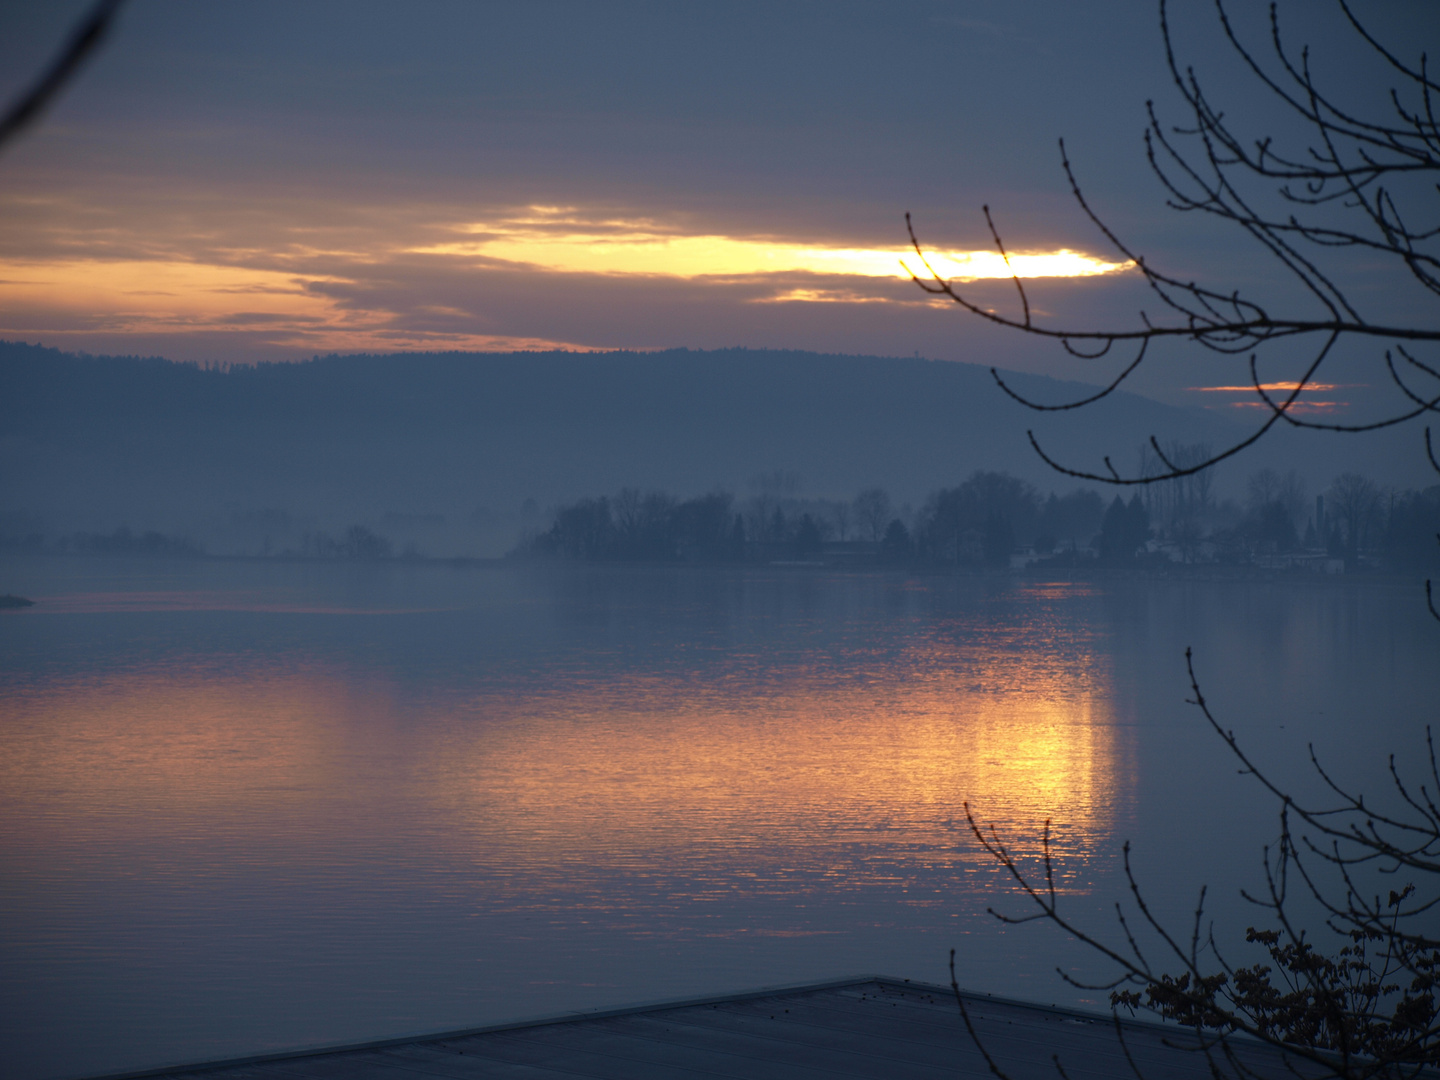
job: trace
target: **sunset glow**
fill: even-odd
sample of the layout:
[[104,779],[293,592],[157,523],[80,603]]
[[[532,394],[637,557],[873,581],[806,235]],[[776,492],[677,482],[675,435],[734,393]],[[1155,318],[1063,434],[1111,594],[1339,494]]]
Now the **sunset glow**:
[[[1284,411],[1292,413],[1320,413],[1331,412],[1349,405],[1348,401],[1297,401],[1285,407]],[[1272,406],[1260,401],[1229,402],[1231,408],[1258,409],[1271,410]]]
[[[571,207],[511,207],[459,225],[421,208],[366,212],[345,223],[318,229],[308,223],[314,207],[286,206],[230,232],[195,235],[184,221],[137,219],[90,233],[69,223],[93,211],[83,205],[15,203],[13,212],[41,216],[30,221],[36,245],[48,254],[0,259],[0,337],[65,343],[94,352],[172,352],[184,341],[223,340],[225,360],[256,348],[306,354],[335,351],[594,349],[654,346],[649,342],[608,337],[593,341],[570,326],[555,326],[548,302],[531,319],[497,298],[500,294],[538,297],[551,289],[627,291],[621,310],[634,317],[676,286],[706,290],[708,304],[732,304],[737,315],[760,304],[798,315],[812,305],[926,308],[926,298],[908,283],[908,266],[927,274],[911,252],[827,238],[768,237],[724,232],[681,216],[649,218]],[[1010,277],[1076,279],[1118,274],[1129,266],[1059,247],[1012,254],[1009,267],[995,251],[936,250],[927,256],[937,273],[959,282]],[[215,358],[208,350],[175,358]]]
[[[546,349],[585,349],[584,344],[527,335],[487,333],[480,326],[447,328],[443,335],[397,324],[393,312],[342,304],[324,287],[353,285],[352,279],[330,274],[175,259],[85,259],[47,261],[0,261],[0,335],[24,338],[59,332],[100,332],[111,335],[173,335],[197,333],[261,334],[274,343],[315,351],[427,349],[437,347],[489,350]],[[421,314],[468,316],[431,305]]]
[[0,261],[0,302],[9,316],[18,308],[43,308],[89,314],[112,313],[112,317],[129,317],[150,322],[262,311],[270,318],[316,317],[326,306],[321,298],[306,291],[307,284],[324,278],[264,269],[173,260],[109,260],[91,258],[42,262]]
[[[0,972],[0,1080],[169,1077],[219,1080],[468,1080],[500,1072],[531,1077],[1007,1075],[1200,1075],[1164,980],[1223,981],[1285,946],[1344,924],[1382,930],[1373,957],[1393,957],[1440,907],[1440,876],[1385,910],[1368,809],[1434,840],[1416,726],[1435,712],[1431,585],[1440,503],[1427,407],[1440,377],[1440,331],[1423,289],[1440,258],[1421,186],[1437,21],[1424,4],[1347,5],[1081,4],[534,4],[70,0],[8,5],[0,23]],[[1318,1064],[1343,1035],[1346,1063],[1440,1056],[1440,1027],[1395,1048],[1412,1004],[1396,991],[1364,1006],[1375,1021],[1350,1041],[1324,1000],[1303,1001],[1287,1034],[1231,993],[1203,1023],[1254,1077]],[[1331,862],[1273,842],[1278,808],[1325,806]],[[1258,915],[1248,897],[1312,865],[1322,875]],[[1370,201],[1334,197],[1353,178]]]
[[[665,275],[684,278],[747,276],[796,272],[841,276],[909,279],[906,260],[924,273],[912,251],[818,244],[711,234],[687,234],[640,221],[585,220],[564,209],[536,208],[534,216],[460,226],[456,231],[471,237],[410,249],[415,253],[498,259],[566,273]],[[937,250],[926,254],[931,267],[945,278],[961,281],[1002,278],[1085,277],[1119,272],[1130,266],[1065,249],[1011,254],[1009,266],[994,250]]]
[[[1191,392],[1242,394],[1247,395],[1247,400],[1227,402],[1230,408],[1271,410],[1272,406],[1263,401],[1253,399],[1257,389],[1254,384],[1244,385],[1194,386],[1186,388]],[[1331,413],[1350,405],[1348,401],[1299,398],[1286,407],[1287,412],[1299,414],[1320,414]],[[1258,389],[1270,395],[1288,395],[1301,387],[1299,381],[1283,381],[1261,382]],[[1357,388],[1357,384],[1347,384],[1311,382],[1304,385],[1304,393],[1329,393],[1337,390]],[[1276,405],[1284,403],[1277,400]]]
[[[1254,384],[1246,385],[1198,386],[1186,388],[1192,391],[1201,392],[1252,393],[1256,390]],[[1299,388],[1301,384],[1295,381],[1260,382],[1259,389],[1269,392],[1292,392]],[[1329,392],[1342,387],[1341,384],[1311,382],[1304,385],[1307,391]]]

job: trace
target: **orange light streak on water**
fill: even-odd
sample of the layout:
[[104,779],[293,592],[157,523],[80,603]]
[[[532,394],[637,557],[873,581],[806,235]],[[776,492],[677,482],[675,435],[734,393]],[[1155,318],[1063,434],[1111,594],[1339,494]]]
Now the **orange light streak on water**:
[[383,705],[337,680],[303,673],[240,678],[207,665],[166,665],[149,671],[100,674],[14,695],[3,711],[11,735],[6,756],[0,762],[0,785],[21,805],[66,830],[83,832],[87,815],[102,814],[105,830],[131,819],[144,831],[149,815],[188,817],[198,828],[227,816],[257,822],[279,816],[320,794],[340,792],[345,774],[354,768],[346,753]]
[[978,653],[936,641],[886,656],[846,656],[841,662],[780,668],[755,656],[719,674],[600,673],[499,686],[468,700],[412,701],[384,679],[307,667],[236,672],[214,660],[49,684],[15,697],[4,710],[18,738],[0,769],[0,783],[30,819],[34,856],[64,833],[69,843],[133,837],[143,846],[225,834],[258,861],[304,857],[301,849],[403,845],[483,872],[497,902],[522,905],[564,895],[573,907],[623,910],[630,902],[624,882],[664,876],[676,883],[675,903],[703,902],[746,891],[844,892],[946,868],[989,867],[964,826],[963,801],[1031,856],[1042,822],[1053,817],[1069,883],[1083,875],[1088,857],[1112,849],[1115,815],[1130,785],[1128,754],[1112,718],[1096,657],[1019,652],[1007,632]]
[[[594,698],[572,702],[542,726],[513,722],[500,737],[471,740],[460,734],[437,758],[436,796],[473,845],[476,860],[491,864],[497,845],[509,849],[505,864],[548,878],[567,874],[592,879],[648,862],[697,861],[717,870],[729,866],[771,881],[812,878],[843,890],[922,866],[988,865],[967,834],[962,805],[965,800],[1033,855],[1041,823],[1052,817],[1068,853],[1083,857],[1109,847],[1116,804],[1128,777],[1104,703],[1090,695],[1060,701],[1033,695],[956,694],[952,689],[893,684],[857,692],[801,686],[717,701],[703,691],[689,695],[655,682],[627,681]],[[1083,869],[1072,859],[1066,877]]]

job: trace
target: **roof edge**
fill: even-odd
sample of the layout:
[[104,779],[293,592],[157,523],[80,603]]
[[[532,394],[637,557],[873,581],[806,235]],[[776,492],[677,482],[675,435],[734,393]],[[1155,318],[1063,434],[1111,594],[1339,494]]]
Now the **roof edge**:
[[69,1080],[139,1080],[241,1067],[251,1065],[422,1043],[430,1043],[497,1032],[608,1018],[664,1009],[750,1000],[783,994],[810,992],[876,983],[951,993],[951,988],[882,975],[855,975],[817,982],[776,984],[728,994],[652,1000],[615,1007],[567,1011],[473,1027],[440,1031],[429,1030],[352,1043],[328,1044],[193,1063],[176,1063],[137,1070],[73,1077]]
[[[652,1000],[615,1007],[567,1011],[460,1029],[423,1031],[358,1042],[321,1045],[199,1062],[171,1064],[143,1069],[78,1077],[71,1080],[149,1080],[167,1077],[405,1045],[426,1044],[499,1032],[589,1021],[663,1010],[729,1003],[872,984],[952,998],[957,989],[952,986],[877,974],[861,974],[814,982],[774,984],[735,993]],[[1124,1028],[1175,1031],[1174,1026],[1108,1012],[1092,1011],[1002,996],[960,988],[959,992],[967,1001],[1021,1008]],[[1242,1041],[1260,1048],[1268,1044],[1242,1037]],[[1432,1071],[1423,1076],[1437,1076]]]

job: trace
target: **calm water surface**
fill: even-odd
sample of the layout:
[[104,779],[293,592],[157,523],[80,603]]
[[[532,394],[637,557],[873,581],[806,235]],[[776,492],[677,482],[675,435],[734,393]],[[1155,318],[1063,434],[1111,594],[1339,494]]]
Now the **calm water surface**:
[[1304,787],[1306,742],[1367,790],[1378,789],[1386,751],[1420,748],[1435,697],[1437,636],[1414,583],[1377,581],[1167,582],[833,575],[797,570],[474,568],[8,558],[0,587],[41,601],[0,619],[0,1069],[18,1080],[83,1074],[491,1022],[581,1008],[871,972],[940,981],[952,945],[969,987],[1048,1001],[1094,1002],[1054,976],[1084,959],[1042,927],[1002,930],[984,909],[1022,910],[1010,887],[967,836],[963,801],[1027,853],[1050,818],[1067,905],[1098,927],[1118,891],[1119,845],[1132,839],[1142,880],[1165,912],[1187,912],[1201,883],[1211,883],[1222,923],[1246,924],[1235,889],[1258,884],[1259,847],[1274,834],[1273,814],[1187,704],[1183,650],[1192,645],[1216,710],[1279,775]]

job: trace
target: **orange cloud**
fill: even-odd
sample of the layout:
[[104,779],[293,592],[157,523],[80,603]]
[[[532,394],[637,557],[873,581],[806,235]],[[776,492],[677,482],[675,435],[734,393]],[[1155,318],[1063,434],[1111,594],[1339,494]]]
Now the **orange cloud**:
[[[1285,407],[1284,411],[1294,413],[1323,413],[1332,412],[1349,406],[1349,401],[1298,401]],[[1260,401],[1229,402],[1232,408],[1255,408],[1271,410],[1272,406]]]
[[[641,348],[677,344],[671,333],[656,341],[638,333],[649,304],[673,309],[678,288],[695,310],[719,303],[756,312],[756,327],[774,322],[761,314],[815,305],[876,311],[928,306],[908,290],[903,249],[871,247],[831,237],[808,239],[729,234],[687,218],[663,219],[566,207],[527,206],[465,216],[454,208],[331,207],[280,202],[236,208],[205,203],[203,229],[196,229],[196,209],[180,213],[161,205],[124,209],[60,196],[5,200],[15,225],[0,246],[0,336],[96,349],[172,351],[180,343],[214,343],[224,356],[271,349],[285,352]],[[1126,267],[1063,248],[1019,253],[1011,259],[1021,274],[1058,280],[1112,276]],[[936,251],[934,266],[963,281],[1009,277],[1010,271],[993,251]],[[608,307],[598,319],[577,320],[562,313],[583,295],[605,295]]]
[[[415,253],[486,257],[568,273],[636,274],[684,277],[720,276],[731,277],[797,272],[848,277],[910,279],[905,248],[880,249],[776,239],[685,232],[644,219],[589,219],[570,208],[532,207],[530,214],[456,226],[454,232],[473,238],[448,240],[408,249]],[[961,281],[989,279],[1098,276],[1128,269],[1130,263],[1113,263],[1064,248],[1011,254],[1009,266],[995,250],[927,252],[928,263],[943,276]]]
[[[1187,387],[1188,391],[1203,392],[1254,393],[1256,388],[1252,383],[1247,385],[1197,386]],[[1300,383],[1293,381],[1279,381],[1259,384],[1259,388],[1267,392],[1292,392],[1300,387]],[[1304,387],[1308,391],[1327,392],[1342,388],[1350,388],[1359,384],[1336,384],[1311,382]]]

